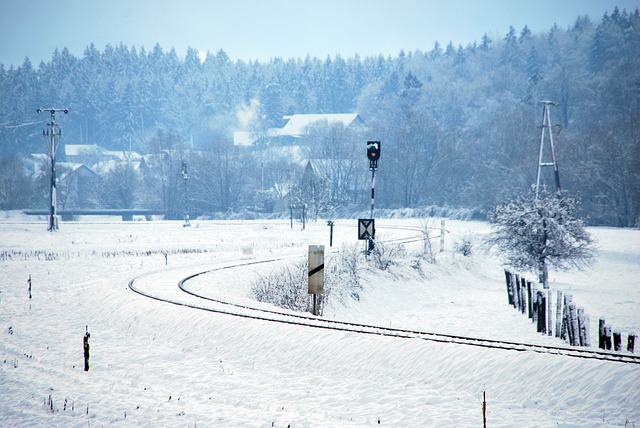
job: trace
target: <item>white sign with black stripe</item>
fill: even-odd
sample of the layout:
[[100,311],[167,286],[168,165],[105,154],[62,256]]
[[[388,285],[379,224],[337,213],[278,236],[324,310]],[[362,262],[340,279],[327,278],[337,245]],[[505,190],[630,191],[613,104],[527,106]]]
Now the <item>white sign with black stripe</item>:
[[308,294],[322,294],[324,286],[324,245],[309,245],[308,268]]

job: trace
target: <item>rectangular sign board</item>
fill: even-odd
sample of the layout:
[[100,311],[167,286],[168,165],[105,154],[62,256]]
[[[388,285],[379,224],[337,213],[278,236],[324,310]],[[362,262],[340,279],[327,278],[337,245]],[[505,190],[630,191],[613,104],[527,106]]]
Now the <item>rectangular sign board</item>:
[[358,219],[358,240],[367,240],[375,237],[375,219]]
[[309,245],[308,272],[308,294],[322,294],[324,290],[324,245]]

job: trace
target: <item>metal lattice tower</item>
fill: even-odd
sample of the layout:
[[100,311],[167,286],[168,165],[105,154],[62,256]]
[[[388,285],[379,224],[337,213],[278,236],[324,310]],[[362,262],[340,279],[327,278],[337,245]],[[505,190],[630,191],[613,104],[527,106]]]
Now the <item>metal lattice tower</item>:
[[[555,153],[554,142],[549,109],[550,106],[557,106],[555,102],[544,100],[546,101],[542,101],[543,107],[543,116],[541,130],[537,174],[535,188],[535,196],[538,197],[540,187],[542,168],[545,167],[553,167],[555,181],[556,191],[560,191],[561,189],[558,165]],[[549,140],[550,154],[551,159],[549,160],[547,155],[545,160],[544,152],[545,138],[545,134],[547,135]]]

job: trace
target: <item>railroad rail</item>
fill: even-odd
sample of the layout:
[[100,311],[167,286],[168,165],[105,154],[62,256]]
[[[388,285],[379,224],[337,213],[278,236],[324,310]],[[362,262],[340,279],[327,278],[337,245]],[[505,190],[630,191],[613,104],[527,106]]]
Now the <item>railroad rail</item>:
[[[159,272],[143,274],[131,279],[128,285],[131,290],[148,298],[190,308],[237,317],[321,329],[406,339],[417,339],[429,341],[512,351],[542,353],[576,358],[591,359],[632,364],[640,364],[640,356],[627,353],[619,353],[597,349],[586,348],[575,348],[567,346],[555,346],[480,338],[410,329],[396,328],[327,319],[304,314],[260,308],[226,301],[197,293],[190,289],[187,285],[192,279],[202,275],[226,269],[247,267],[258,264],[271,263],[295,257],[283,256],[268,259],[236,262],[210,269],[200,270],[183,277],[170,285],[173,296],[147,290],[136,283],[147,275],[159,274]],[[181,298],[180,295],[189,296],[190,300]],[[163,275],[168,271],[162,271]]]

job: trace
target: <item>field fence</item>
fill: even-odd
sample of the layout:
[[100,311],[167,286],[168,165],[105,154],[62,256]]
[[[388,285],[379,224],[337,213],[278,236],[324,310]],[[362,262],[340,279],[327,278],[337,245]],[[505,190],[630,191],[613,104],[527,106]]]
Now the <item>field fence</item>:
[[[559,338],[574,346],[591,347],[590,318],[585,312],[583,307],[576,306],[571,293],[564,293],[560,290],[556,290],[555,311],[552,299],[553,295],[550,289],[538,289],[538,284],[528,280],[523,276],[505,270],[505,277],[509,304],[527,316],[536,326],[538,333]],[[622,332],[607,325],[604,318],[599,318],[598,345],[600,349],[623,351]],[[634,353],[637,336],[634,332],[628,332],[626,347],[627,352]]]

